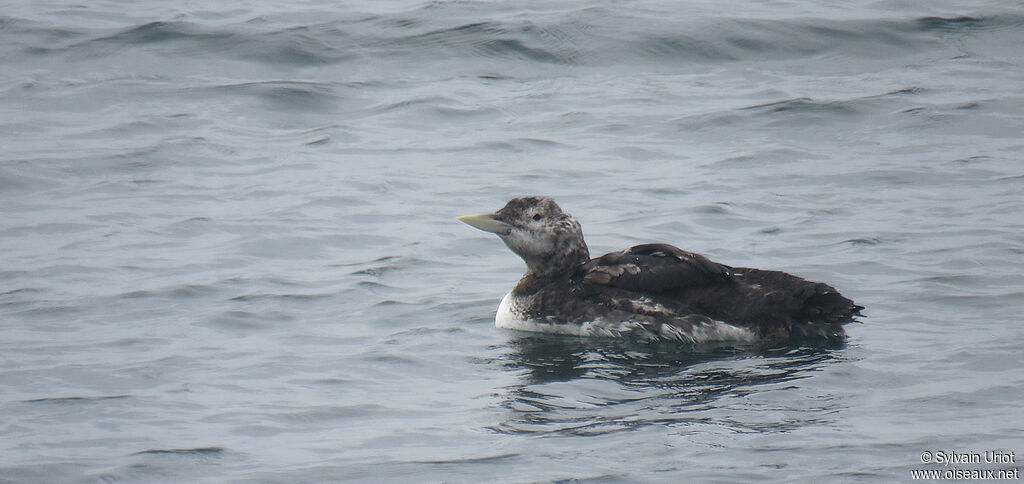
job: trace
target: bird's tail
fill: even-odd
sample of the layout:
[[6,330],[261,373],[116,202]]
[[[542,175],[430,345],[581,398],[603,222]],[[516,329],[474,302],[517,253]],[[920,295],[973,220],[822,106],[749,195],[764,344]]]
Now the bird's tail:
[[832,287],[822,283],[812,283],[803,292],[803,305],[800,315],[802,320],[810,322],[822,322],[832,324],[843,324],[853,321],[856,317],[861,315],[862,306],[856,304],[850,299],[843,296]]
[[809,281],[797,276],[777,271],[742,268],[736,268],[737,276],[745,283],[780,294],[795,323],[818,322],[833,324],[841,324],[853,321],[863,308],[841,294],[833,287],[824,283]]

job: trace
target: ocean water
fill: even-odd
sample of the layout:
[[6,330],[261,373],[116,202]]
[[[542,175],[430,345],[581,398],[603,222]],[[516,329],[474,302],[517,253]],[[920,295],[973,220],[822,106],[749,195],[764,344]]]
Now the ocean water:
[[[1024,8],[1014,1],[691,2],[640,1],[138,2],[14,1],[0,5],[0,482],[905,482],[918,469],[952,469],[921,453],[1024,452],[1024,47]],[[549,194],[580,220],[594,255],[644,242],[669,242],[727,264],[780,269],[834,285],[867,309],[842,345],[768,348],[657,345],[504,332],[492,327],[496,305],[524,268],[497,238],[456,222],[456,215],[494,210],[523,194]],[[958,465],[959,469],[1017,469],[1014,463]]]

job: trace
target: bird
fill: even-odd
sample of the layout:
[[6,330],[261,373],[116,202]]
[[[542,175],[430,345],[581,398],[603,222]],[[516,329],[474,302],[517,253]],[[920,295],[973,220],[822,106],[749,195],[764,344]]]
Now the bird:
[[588,337],[632,338],[649,341],[676,341],[685,343],[732,342],[783,342],[823,332],[846,337],[841,325],[855,320],[863,308],[828,284],[810,281],[781,271],[729,266],[666,243],[646,243],[591,259],[579,222],[547,196],[526,196],[512,199],[497,212],[459,216],[457,220],[497,236],[526,263],[526,271],[517,284],[501,300],[494,320],[497,328]]

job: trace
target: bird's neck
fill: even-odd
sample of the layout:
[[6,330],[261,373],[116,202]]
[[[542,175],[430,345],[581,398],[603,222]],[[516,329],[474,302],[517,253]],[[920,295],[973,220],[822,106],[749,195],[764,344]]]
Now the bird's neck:
[[539,276],[529,271],[527,271],[516,285],[511,292],[513,296],[520,297],[530,296],[535,294],[545,287],[557,282],[559,280],[552,278]]
[[514,292],[519,293],[531,293],[540,288],[549,284],[560,281],[568,281],[578,268],[589,261],[589,249],[583,244],[566,251],[527,261],[527,270]]

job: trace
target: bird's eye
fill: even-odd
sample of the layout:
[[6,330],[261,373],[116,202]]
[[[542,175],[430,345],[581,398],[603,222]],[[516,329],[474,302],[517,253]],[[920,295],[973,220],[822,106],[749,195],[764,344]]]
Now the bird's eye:
[[531,218],[535,221],[538,221],[542,219],[543,217],[544,216],[540,214],[536,214]]

